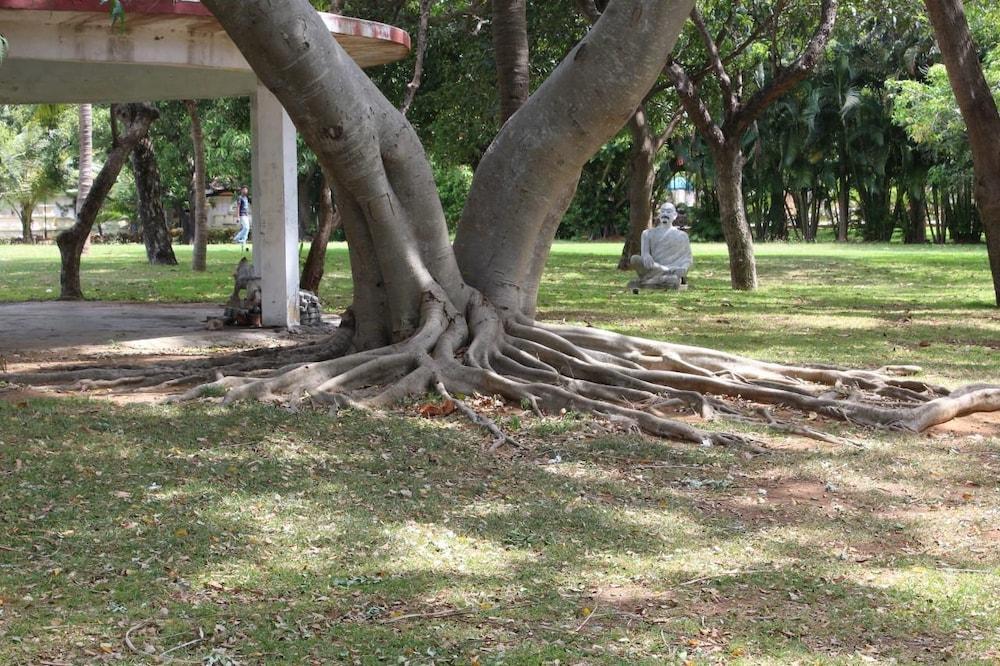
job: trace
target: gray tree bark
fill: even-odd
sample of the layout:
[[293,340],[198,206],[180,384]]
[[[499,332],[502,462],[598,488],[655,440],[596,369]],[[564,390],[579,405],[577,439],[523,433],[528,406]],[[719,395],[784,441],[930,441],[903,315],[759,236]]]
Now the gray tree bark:
[[974,167],[976,199],[985,232],[997,306],[1000,307],[1000,113],[984,76],[976,48],[971,35],[961,0],[925,0],[926,6],[957,102],[967,126]]
[[678,30],[694,4],[687,0],[660,2],[612,2],[592,29],[502,129],[486,152],[476,172],[455,242],[455,251],[464,278],[504,312],[534,317],[538,286],[557,227],[569,205],[585,162],[629,120],[644,95],[651,89],[677,39]]
[[492,0],[492,31],[497,74],[500,105],[500,122],[501,126],[519,109],[523,106],[529,95],[530,78],[529,63],[529,49],[525,0]]
[[733,289],[753,290],[757,287],[757,275],[752,235],[745,211],[742,183],[744,156],[738,145],[727,143],[720,146],[712,146],[713,163],[716,169],[717,191],[723,230],[728,249],[731,278]]

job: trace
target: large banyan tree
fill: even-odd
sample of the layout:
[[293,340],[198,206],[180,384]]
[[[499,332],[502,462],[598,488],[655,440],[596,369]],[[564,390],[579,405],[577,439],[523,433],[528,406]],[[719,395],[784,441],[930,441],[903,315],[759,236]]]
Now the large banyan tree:
[[496,394],[542,413],[568,409],[623,419],[652,434],[701,443],[752,445],[743,438],[698,428],[670,418],[679,408],[818,435],[774,418],[771,407],[815,413],[856,424],[916,432],[968,412],[1000,409],[1000,387],[972,386],[952,391],[902,376],[911,368],[884,368],[874,371],[783,365],[752,360],[716,351],[620,335],[596,329],[546,325],[535,320],[539,284],[557,228],[570,203],[585,162],[625,125],[663,70],[694,0],[612,0],[591,30],[500,131],[478,166],[453,246],[428,161],[415,130],[331,36],[307,0],[205,0],[265,85],[278,97],[331,180],[348,242],[354,290],[353,303],[341,329],[327,341],[283,351],[214,359],[197,368],[95,370],[86,375],[88,386],[215,380],[186,392],[187,398],[202,394],[207,386],[226,391],[225,401],[279,397],[345,406],[383,406],[431,391],[456,398],[464,412],[499,435],[495,427],[461,402],[461,395]]

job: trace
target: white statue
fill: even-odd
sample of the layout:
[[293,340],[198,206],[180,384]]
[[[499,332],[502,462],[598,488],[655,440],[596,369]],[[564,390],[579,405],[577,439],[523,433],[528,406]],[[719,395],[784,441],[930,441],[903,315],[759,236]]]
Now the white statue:
[[672,226],[679,214],[672,203],[664,203],[659,209],[654,227],[643,232],[641,238],[641,254],[631,256],[630,265],[638,273],[638,278],[629,284],[630,289],[649,288],[679,289],[686,284],[686,276],[693,263],[690,241],[686,233]]

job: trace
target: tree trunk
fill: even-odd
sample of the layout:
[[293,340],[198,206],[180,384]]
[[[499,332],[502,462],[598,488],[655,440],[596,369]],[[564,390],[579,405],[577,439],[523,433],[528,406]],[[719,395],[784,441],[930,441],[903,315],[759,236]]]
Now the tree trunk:
[[79,126],[79,167],[78,190],[75,209],[78,214],[92,186],[93,180],[93,110],[91,104],[82,104],[78,106]]
[[310,183],[312,175],[308,173],[298,173],[297,178],[298,227],[298,235],[300,239],[304,239],[308,237],[310,228],[312,226],[311,193]]
[[[131,155],[131,163],[135,181],[139,222],[148,262],[154,265],[177,265],[177,260],[174,254],[162,201],[162,188],[160,174],[152,141],[147,133],[136,145]],[[125,113],[134,114],[139,107],[135,104],[128,104],[124,106]]]
[[810,213],[808,223],[809,227],[806,235],[809,242],[815,242],[817,238],[821,212],[822,198],[820,193],[816,188],[811,191],[811,200]]
[[525,0],[492,0],[493,19],[492,28],[500,104],[500,122],[501,126],[519,109],[523,106],[529,95],[529,51]]
[[967,127],[974,168],[976,199],[986,237],[997,306],[1000,306],[1000,113],[982,71],[977,49],[972,39],[961,0],[925,0],[928,12],[956,99]]
[[838,204],[839,216],[837,230],[837,242],[847,242],[848,236],[850,217],[850,191],[849,174],[845,168],[841,174],[838,192]]
[[190,117],[192,142],[194,155],[193,191],[194,205],[194,226],[192,264],[192,269],[199,272],[206,271],[208,230],[207,207],[205,189],[207,180],[205,170],[205,151],[203,134],[197,102],[190,100],[184,100]]
[[464,278],[505,313],[534,317],[539,282],[558,226],[569,205],[586,161],[631,118],[645,93],[652,87],[677,39],[673,27],[684,22],[694,3],[687,0],[611,2],[597,23],[528,100],[522,110],[510,118],[487,151],[477,169],[455,240],[455,251]]
[[[78,192],[74,212],[78,214],[92,186],[93,180],[93,108],[91,104],[80,104],[78,109],[79,166],[78,185]],[[90,240],[89,234],[84,245],[84,253],[89,252]]]
[[329,240],[333,231],[341,226],[340,215],[333,203],[332,190],[329,180],[324,179],[324,185],[320,194],[320,202],[319,219],[302,272],[300,283],[301,288],[318,294],[321,281],[325,268],[325,259]]
[[757,288],[758,282],[751,230],[746,216],[742,185],[742,171],[745,158],[738,146],[727,144],[719,148],[712,148],[713,162],[716,168],[717,192],[720,206],[721,222],[728,249],[732,288],[739,290],[752,290]]
[[632,138],[628,195],[629,205],[629,226],[618,268],[624,271],[630,270],[630,260],[632,256],[640,253],[642,232],[650,227],[653,213],[652,196],[655,183],[655,140],[649,127],[644,109],[640,107],[629,121],[629,125]]
[[34,236],[32,231],[34,202],[22,203],[19,214],[22,226],[22,239],[25,244],[34,244]]
[[905,235],[904,242],[908,244],[925,244],[927,241],[927,213],[926,196],[921,194],[920,190],[915,190],[911,188],[907,196],[908,204],[907,208],[908,222]]
[[80,280],[80,262],[85,242],[91,231],[97,216],[107,196],[114,184],[125,162],[137,143],[148,133],[149,128],[159,115],[154,106],[138,105],[133,114],[125,114],[123,107],[118,109],[121,118],[126,124],[126,129],[109,153],[103,166],[95,179],[73,226],[60,233],[56,240],[61,255],[60,300],[81,300],[83,296]]

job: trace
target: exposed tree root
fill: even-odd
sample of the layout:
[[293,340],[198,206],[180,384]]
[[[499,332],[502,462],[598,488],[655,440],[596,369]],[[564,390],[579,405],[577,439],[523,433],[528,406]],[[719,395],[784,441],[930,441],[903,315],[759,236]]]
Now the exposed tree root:
[[524,319],[504,320],[493,306],[474,296],[465,312],[457,312],[442,295],[429,293],[423,301],[419,329],[405,341],[376,349],[350,353],[351,329],[345,326],[324,342],[279,350],[264,350],[175,365],[111,368],[65,368],[47,372],[0,375],[0,379],[17,383],[69,385],[75,389],[154,387],[159,390],[195,385],[171,399],[183,401],[221,393],[225,404],[245,399],[299,401],[363,408],[380,408],[433,390],[454,401],[459,411],[494,437],[492,448],[520,445],[462,399],[473,394],[499,395],[541,414],[569,410],[597,414],[632,425],[649,434],[701,444],[738,446],[759,453],[767,449],[747,437],[702,429],[672,418],[680,409],[710,419],[743,422],[836,444],[861,445],[794,421],[777,419],[769,407],[821,415],[856,425],[916,433],[968,413],[1000,410],[1000,386],[972,385],[954,391],[904,377],[920,370],[911,366],[884,367],[877,372],[821,366],[789,366],[753,360],[712,350],[625,336],[596,329],[543,325]]

